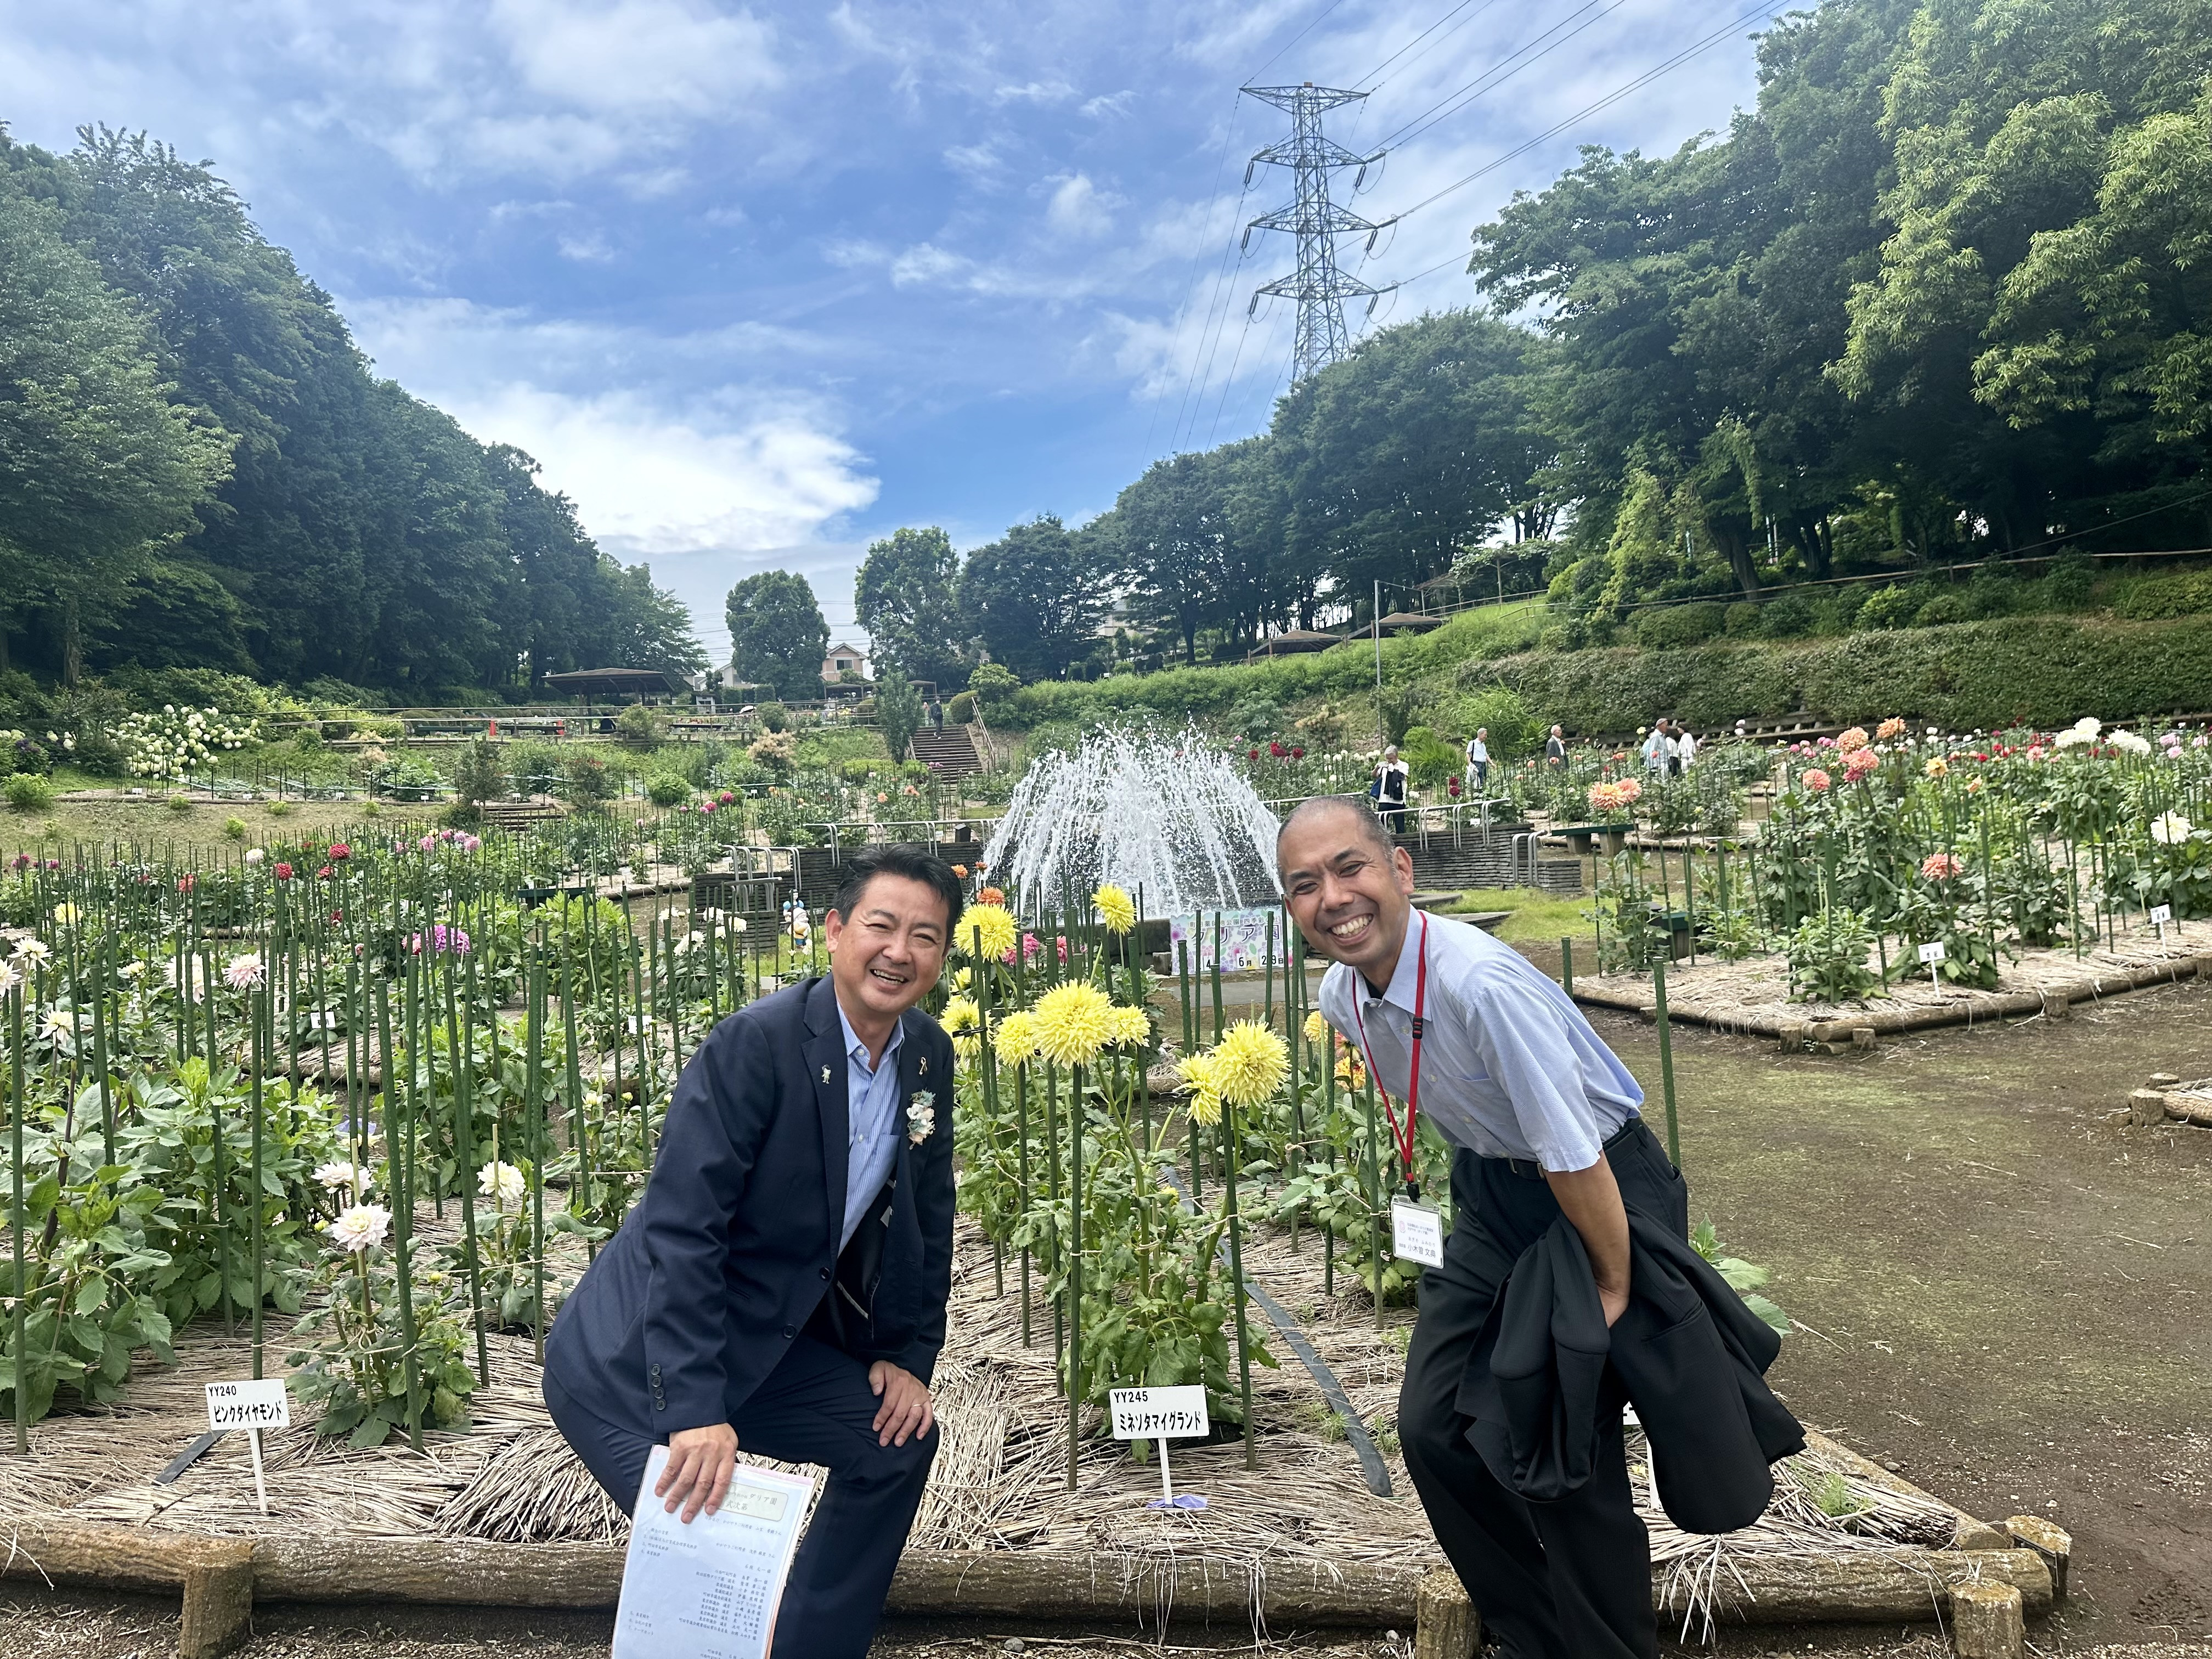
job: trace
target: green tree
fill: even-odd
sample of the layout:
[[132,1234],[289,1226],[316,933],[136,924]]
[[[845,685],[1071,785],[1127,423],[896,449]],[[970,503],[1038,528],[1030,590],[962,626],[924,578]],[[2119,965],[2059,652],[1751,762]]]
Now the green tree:
[[900,527],[888,538],[871,544],[855,579],[855,616],[872,637],[877,664],[895,663],[915,678],[936,683],[941,693],[964,676],[963,631],[957,599],[960,560],[942,528]]
[[877,718],[893,762],[904,761],[915,732],[921,728],[925,718],[925,706],[918,689],[895,662],[879,674],[875,694]]
[[822,696],[821,670],[829,643],[829,631],[810,585],[799,574],[773,569],[745,578],[732,586],[726,601],[726,618],[732,642],[732,663],[739,678],[769,685],[783,698],[813,700]]
[[1282,403],[1273,427],[1273,464],[1285,479],[1291,514],[1286,570],[1328,581],[1340,596],[1364,597],[1376,580],[1403,588],[1449,569],[1462,551],[1531,502],[1534,477],[1556,447],[1534,419],[1528,392],[1541,345],[1525,331],[1481,313],[1454,310],[1379,331],[1349,357],[1304,380]]
[[1028,679],[1056,677],[1088,655],[1097,642],[1094,632],[1102,613],[1108,573],[1098,567],[1096,544],[1085,545],[1053,514],[1012,527],[1002,538],[969,554],[960,584],[961,609],[994,659]]
[[698,673],[708,666],[708,656],[693,633],[690,609],[673,592],[653,585],[649,565],[624,566],[601,553],[596,586],[604,610],[589,634],[596,655],[610,665],[653,668],[682,677]]
[[9,609],[44,600],[59,614],[64,678],[73,684],[82,671],[85,623],[153,564],[155,552],[195,527],[194,510],[228,471],[228,434],[175,404],[156,364],[151,333],[131,305],[105,285],[96,265],[64,240],[59,214],[0,181],[0,591]]

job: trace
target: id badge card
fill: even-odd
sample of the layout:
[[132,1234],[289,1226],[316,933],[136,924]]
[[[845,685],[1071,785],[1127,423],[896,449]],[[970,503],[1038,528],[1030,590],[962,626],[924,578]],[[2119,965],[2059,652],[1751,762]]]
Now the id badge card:
[[1440,1212],[1431,1206],[1398,1198],[1391,1202],[1392,1252],[1395,1258],[1429,1267],[1440,1267],[1443,1262],[1443,1237]]

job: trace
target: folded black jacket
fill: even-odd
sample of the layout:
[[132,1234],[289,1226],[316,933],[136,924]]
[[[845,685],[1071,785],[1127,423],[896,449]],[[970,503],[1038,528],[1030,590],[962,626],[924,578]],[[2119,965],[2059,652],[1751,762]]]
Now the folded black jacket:
[[1715,1534],[1753,1524],[1773,1494],[1771,1462],[1804,1449],[1803,1429],[1763,1381],[1781,1340],[1686,1240],[1630,1207],[1631,1294],[1628,1310],[1608,1330],[1581,1235],[1563,1215],[1517,1258],[1477,1339],[1457,1395],[1457,1410],[1475,1420],[1466,1434],[1496,1479],[1529,1501],[1556,1501],[1590,1478],[1608,1364],[1635,1408],[1650,1444],[1658,1499],[1669,1519],[1685,1532]]

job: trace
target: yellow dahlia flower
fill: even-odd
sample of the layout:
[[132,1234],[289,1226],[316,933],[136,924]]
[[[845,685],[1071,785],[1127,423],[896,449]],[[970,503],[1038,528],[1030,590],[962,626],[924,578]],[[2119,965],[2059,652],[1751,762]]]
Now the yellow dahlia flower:
[[955,945],[984,960],[996,960],[1015,947],[1018,936],[1018,926],[1011,913],[1000,905],[977,903],[964,910],[955,929]]
[[1271,1097],[1281,1085],[1287,1073],[1287,1048],[1282,1038],[1264,1024],[1246,1019],[1231,1024],[1211,1053],[1217,1088],[1224,1100],[1248,1109]]
[[995,1054],[1002,1065],[1016,1065],[1033,1058],[1037,1052],[1036,1018],[1034,1013],[1027,1010],[1019,1010],[1005,1016],[997,1024],[994,1036]]
[[1189,1087],[1186,1105],[1193,1121],[1210,1127],[1219,1123],[1224,1106],[1212,1054],[1195,1054],[1185,1057],[1177,1063],[1177,1072]]
[[980,1012],[975,1001],[964,996],[955,996],[948,1000],[939,1018],[939,1023],[947,1033],[957,1036],[974,1029],[980,1022]]
[[1322,1013],[1316,1010],[1309,1013],[1303,1024],[1303,1034],[1305,1040],[1311,1044],[1320,1044],[1326,1040],[1329,1028]]
[[1089,1063],[1114,1037],[1114,1006],[1104,993],[1085,981],[1057,985],[1039,999],[1035,1009],[1037,1048],[1048,1059],[1069,1066]]
[[1941,779],[1948,774],[1948,761],[1943,757],[1933,757],[1926,762],[1923,769],[1925,775],[1932,779]]
[[1093,902],[1109,933],[1118,935],[1127,934],[1134,927],[1137,920],[1134,902],[1125,890],[1115,884],[1104,884],[1093,893]]
[[981,1054],[983,1042],[979,1035],[965,1034],[953,1037],[957,1062],[963,1067],[972,1066]]
[[1118,1046],[1139,1048],[1146,1042],[1151,1034],[1151,1024],[1148,1013],[1141,1007],[1117,1006],[1112,1009],[1113,1042]]

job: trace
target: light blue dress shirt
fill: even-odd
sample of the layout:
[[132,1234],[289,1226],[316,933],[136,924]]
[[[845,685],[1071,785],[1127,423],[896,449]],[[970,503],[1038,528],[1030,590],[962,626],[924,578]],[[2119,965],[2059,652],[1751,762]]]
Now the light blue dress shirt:
[[845,1208],[840,1241],[841,1253],[890,1175],[901,1127],[898,1095],[897,1056],[903,1040],[902,1021],[895,1027],[879,1062],[871,1068],[867,1047],[856,1035],[841,1006],[838,1011],[848,1060],[848,1168]]
[[[1643,1091],[1561,988],[1518,952],[1468,923],[1436,915],[1427,919],[1428,966],[1419,1109],[1453,1144],[1486,1157],[1520,1158],[1558,1173],[1587,1169],[1599,1162],[1603,1142],[1638,1114]],[[1358,1044],[1363,1020],[1379,1086],[1404,1110],[1424,918],[1413,915],[1392,979],[1381,998],[1346,963],[1331,966],[1321,986],[1319,1007],[1331,1026]]]

